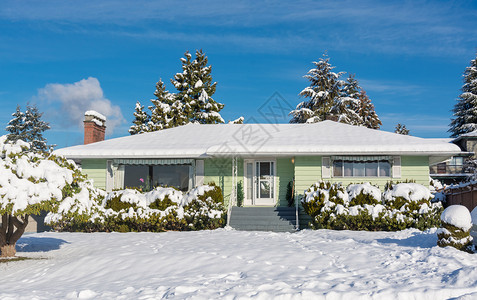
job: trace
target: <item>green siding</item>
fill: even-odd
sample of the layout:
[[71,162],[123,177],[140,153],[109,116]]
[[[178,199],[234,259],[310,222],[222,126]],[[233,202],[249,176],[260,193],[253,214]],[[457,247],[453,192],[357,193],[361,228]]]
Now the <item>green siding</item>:
[[288,206],[288,202],[286,198],[287,186],[290,181],[293,181],[294,173],[294,167],[292,161],[292,157],[288,158],[277,158],[276,163],[277,177],[275,182],[277,186],[276,190],[278,193],[278,201],[277,206]]
[[423,185],[429,187],[429,156],[401,156],[401,171],[402,179],[396,179],[393,181],[403,181],[407,179],[409,180],[413,179],[418,183]]
[[311,186],[312,184],[321,179],[321,170],[322,162],[320,156],[305,156],[301,157],[295,157],[295,193],[299,200],[303,196],[303,192]]
[[[223,192],[225,204],[228,205],[228,203],[232,189],[232,158],[219,158],[215,159],[208,159],[204,160],[204,184],[209,184],[207,183],[213,182],[221,188]],[[243,159],[237,159],[237,182],[242,181],[243,186]]]
[[102,189],[106,189],[106,177],[107,161],[104,159],[85,159],[81,161],[82,173],[87,175],[88,179],[92,179],[94,182],[94,186]]

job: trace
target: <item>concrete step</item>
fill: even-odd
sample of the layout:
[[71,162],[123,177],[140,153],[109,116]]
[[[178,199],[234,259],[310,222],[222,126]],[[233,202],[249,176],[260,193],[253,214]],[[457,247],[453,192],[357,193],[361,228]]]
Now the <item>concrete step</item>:
[[240,226],[232,227],[235,229],[241,231],[262,231],[281,232],[294,232],[296,231],[294,226],[293,225],[285,226],[281,226],[261,225],[242,225],[244,226]]
[[233,207],[230,218],[230,226],[238,230],[255,231],[291,232],[295,232],[296,216],[295,208],[283,207]]
[[291,208],[285,207],[287,208],[273,207],[233,207],[232,209],[234,214],[237,215],[258,216],[267,215],[290,216],[295,216],[296,213],[295,208]]
[[232,215],[230,219],[231,226],[234,225],[238,224],[242,224],[246,225],[248,224],[265,225],[295,225],[296,221],[295,219],[291,220],[287,219],[281,219],[277,220],[276,218],[267,217],[263,217],[259,218],[255,217],[242,218],[242,217],[238,218],[238,217]]

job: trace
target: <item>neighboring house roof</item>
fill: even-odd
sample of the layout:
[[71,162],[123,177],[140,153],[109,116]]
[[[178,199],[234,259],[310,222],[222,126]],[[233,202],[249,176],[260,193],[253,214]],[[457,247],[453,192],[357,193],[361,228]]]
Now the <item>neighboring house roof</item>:
[[204,125],[198,124],[192,124],[164,130],[112,139],[86,145],[75,146],[56,150],[55,153],[71,158],[81,159],[86,158],[193,158],[228,155],[249,156],[284,156],[307,155],[424,155],[434,157],[434,160],[441,160],[461,152],[460,148],[456,145],[440,139],[428,139],[399,134],[329,121],[324,121],[319,123],[307,124],[213,124]]
[[460,135],[453,140],[454,143],[456,143],[461,140],[464,139],[476,139],[477,137],[477,130],[474,130],[474,131],[463,134]]

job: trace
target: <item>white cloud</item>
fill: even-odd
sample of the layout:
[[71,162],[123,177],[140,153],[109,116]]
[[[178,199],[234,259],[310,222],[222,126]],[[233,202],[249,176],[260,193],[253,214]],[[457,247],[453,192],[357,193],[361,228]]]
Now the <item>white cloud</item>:
[[38,98],[48,106],[47,116],[54,117],[50,120],[54,123],[58,122],[65,126],[77,126],[83,128],[84,112],[88,110],[96,110],[107,117],[107,135],[112,134],[115,128],[125,122],[120,107],[112,104],[110,100],[104,97],[103,91],[97,78],[90,77],[71,84],[67,83],[68,84],[51,83],[38,90]]
[[403,81],[391,80],[384,80],[362,79],[358,79],[361,86],[367,91],[371,91],[383,93],[395,94],[417,95],[421,94],[427,90],[426,86],[422,86],[415,84],[408,83]]

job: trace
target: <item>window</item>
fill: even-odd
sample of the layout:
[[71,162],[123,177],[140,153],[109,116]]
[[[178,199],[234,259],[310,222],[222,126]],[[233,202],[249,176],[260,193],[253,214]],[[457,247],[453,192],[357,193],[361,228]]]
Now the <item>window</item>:
[[183,191],[188,191],[189,187],[189,173],[190,165],[125,165],[124,174],[124,186],[127,188],[139,188],[144,191],[148,191],[158,186],[168,186],[175,187]]
[[455,166],[462,166],[464,161],[463,158],[464,157],[452,157],[450,161],[450,165]]
[[391,177],[391,164],[389,160],[381,159],[375,159],[371,158],[367,159],[363,157],[358,159],[347,158],[343,159],[333,159],[333,176],[336,177]]
[[146,189],[146,186],[150,188],[150,183],[148,183],[148,179],[150,181],[149,166],[141,165],[125,165],[124,187],[129,188],[141,188]]
[[187,191],[189,183],[189,166],[185,165],[158,165],[152,167],[153,171],[152,173],[153,185],[154,187],[159,186],[171,186],[176,187],[183,191]]

